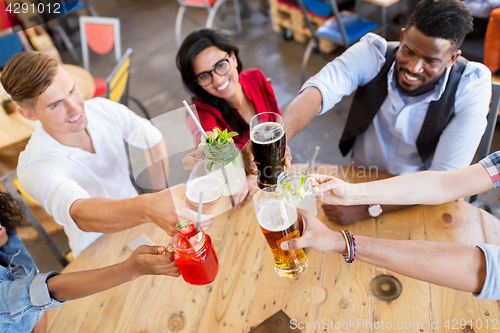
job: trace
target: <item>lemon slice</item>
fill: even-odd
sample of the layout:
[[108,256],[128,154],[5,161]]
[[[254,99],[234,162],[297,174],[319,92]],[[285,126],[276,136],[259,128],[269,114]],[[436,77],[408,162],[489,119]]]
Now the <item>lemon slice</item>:
[[298,192],[300,199],[303,199],[305,196],[305,191],[303,187],[300,187],[298,191]]

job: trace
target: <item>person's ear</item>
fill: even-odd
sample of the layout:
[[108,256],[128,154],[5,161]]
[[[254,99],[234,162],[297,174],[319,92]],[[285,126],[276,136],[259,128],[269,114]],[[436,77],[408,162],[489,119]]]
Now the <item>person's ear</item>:
[[451,57],[446,66],[446,68],[450,68],[454,64],[457,59],[461,54],[461,51],[462,50],[458,49],[454,51]]
[[22,116],[29,120],[30,120],[34,121],[38,119],[36,115],[33,111],[23,107],[19,106],[18,111]]
[[405,34],[405,30],[406,32],[405,28],[402,28],[400,32],[400,38],[399,43],[400,41],[400,45],[401,47]]

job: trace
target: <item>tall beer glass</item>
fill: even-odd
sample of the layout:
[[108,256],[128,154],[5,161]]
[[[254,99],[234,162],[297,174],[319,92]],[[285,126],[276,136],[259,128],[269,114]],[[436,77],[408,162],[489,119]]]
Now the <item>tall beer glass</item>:
[[265,112],[254,115],[250,122],[250,135],[252,143],[254,157],[258,170],[258,185],[261,189],[268,186],[276,185],[279,174],[284,170],[285,153],[286,145],[286,137],[282,118],[279,114],[271,112]]
[[201,160],[195,164],[188,179],[186,186],[185,199],[184,201],[186,206],[197,213],[198,209],[200,192],[203,192],[202,213],[205,214],[210,214],[223,194],[227,184],[227,176],[223,166],[214,161],[208,160]]
[[275,269],[278,275],[284,277],[292,278],[306,271],[308,267],[308,260],[303,249],[281,251],[280,245],[284,241],[300,237],[303,231],[303,224],[302,220],[298,219],[297,210],[289,193],[275,193],[276,186],[271,186],[263,189],[256,193],[253,198],[255,210],[258,222],[270,247],[274,257]]

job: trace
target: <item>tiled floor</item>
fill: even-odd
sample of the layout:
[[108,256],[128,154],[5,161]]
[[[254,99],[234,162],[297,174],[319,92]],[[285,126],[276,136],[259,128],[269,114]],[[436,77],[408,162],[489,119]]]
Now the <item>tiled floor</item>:
[[[122,51],[131,46],[134,50],[132,58],[131,93],[143,102],[155,117],[182,106],[181,102],[185,99],[189,101],[190,97],[183,87],[175,63],[176,47],[174,33],[174,23],[178,5],[176,1],[153,0],[146,1],[127,0],[125,6],[118,0],[104,1],[90,0],[100,16],[120,17],[121,29]],[[232,39],[240,49],[240,55],[245,68],[258,67],[271,79],[281,110],[296,96],[301,84],[301,61],[305,46],[294,41],[285,41],[280,34],[273,32],[269,18],[255,11],[252,16],[243,22],[244,33]],[[349,102],[349,97],[342,104],[342,112],[336,107],[325,115],[315,118],[306,129],[290,142],[295,162],[306,162],[316,145],[321,147],[317,160],[318,163],[347,164],[349,160],[341,157],[337,145],[345,120],[345,111]],[[28,242],[27,245],[41,271],[60,270],[60,266],[47,251],[43,242]],[[107,73],[112,65],[94,57],[92,73],[97,76]],[[464,54],[472,59],[481,60],[482,55],[478,51],[477,41],[464,45]],[[178,125],[167,121],[160,121],[160,125],[172,145],[177,143],[171,132]],[[319,55],[313,54],[309,66],[309,75],[316,72],[326,63]],[[171,174],[179,175],[179,179],[186,177],[179,160],[171,161]],[[399,11],[404,11],[408,6],[404,0],[389,9],[389,19]],[[398,40],[400,26],[392,25],[388,31],[388,39]],[[55,237],[57,242],[67,249],[67,240],[63,233]],[[500,135],[496,135],[492,150],[500,148]],[[203,20],[206,15],[203,10],[196,10],[193,14]],[[250,0],[251,8],[258,8],[260,0]],[[185,27],[186,31],[195,27],[186,22]],[[67,54],[62,54],[66,62],[72,62]]]

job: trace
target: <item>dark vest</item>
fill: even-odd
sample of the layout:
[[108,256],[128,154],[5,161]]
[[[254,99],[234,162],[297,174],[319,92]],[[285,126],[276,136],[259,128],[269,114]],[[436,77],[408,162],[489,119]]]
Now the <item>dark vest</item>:
[[[346,156],[353,147],[356,137],[366,131],[388,95],[387,82],[387,75],[396,57],[398,47],[398,43],[388,43],[386,57],[386,61],[378,75],[371,81],[363,86],[359,86],[356,92],[339,145],[342,155]],[[468,61],[465,58],[459,57],[451,69],[445,90],[439,100],[430,102],[425,118],[416,143],[418,152],[426,169],[430,168],[434,154],[436,148],[441,134],[453,117],[455,112],[455,96],[457,88],[463,72]]]

